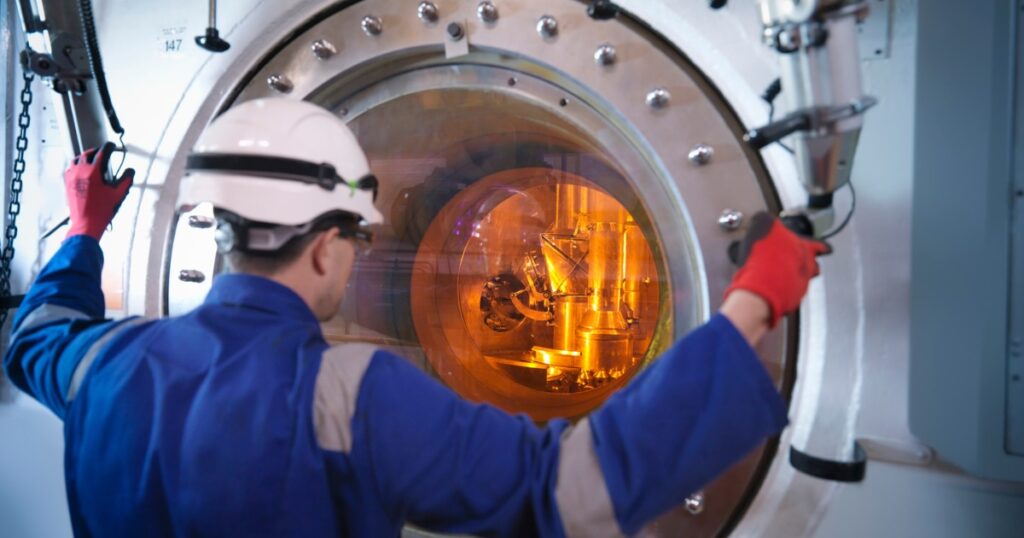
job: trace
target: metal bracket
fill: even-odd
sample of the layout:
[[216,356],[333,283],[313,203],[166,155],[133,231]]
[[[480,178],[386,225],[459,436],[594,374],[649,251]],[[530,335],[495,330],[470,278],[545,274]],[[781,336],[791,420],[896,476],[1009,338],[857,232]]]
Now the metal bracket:
[[36,51],[27,47],[21,52],[21,62],[23,66],[39,76],[49,81],[54,90],[60,93],[71,92],[80,96],[85,90],[85,81],[92,78],[89,65],[88,54],[83,45],[72,36],[64,32],[58,32],[53,35],[51,44],[52,54]]
[[445,29],[445,37],[444,41],[445,51],[445,57],[449,59],[462,56],[469,54],[470,47],[467,21],[462,20],[449,23]]

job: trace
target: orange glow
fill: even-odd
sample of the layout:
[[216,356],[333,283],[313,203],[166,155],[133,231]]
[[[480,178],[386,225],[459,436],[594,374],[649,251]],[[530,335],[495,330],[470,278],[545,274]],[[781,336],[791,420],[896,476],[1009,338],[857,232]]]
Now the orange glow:
[[[650,346],[657,319],[659,292],[652,250],[632,216],[619,201],[582,177],[549,169],[523,168],[502,172],[481,180],[448,202],[432,222],[417,252],[415,267],[412,284],[413,320],[427,359],[454,389],[470,399],[477,399],[481,382],[497,392],[517,396],[511,407],[537,417],[545,414],[536,408],[545,393],[570,397],[616,385],[634,372]],[[576,407],[585,413],[607,395],[603,389],[601,397]]]

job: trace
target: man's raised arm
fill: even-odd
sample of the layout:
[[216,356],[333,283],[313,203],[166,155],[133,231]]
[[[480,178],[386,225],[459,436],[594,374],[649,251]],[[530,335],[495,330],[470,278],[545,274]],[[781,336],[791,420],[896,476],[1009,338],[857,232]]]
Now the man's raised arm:
[[11,343],[4,357],[5,373],[17,387],[31,395],[62,417],[89,365],[83,363],[95,349],[109,341],[111,330],[122,324],[104,319],[105,307],[101,284],[103,256],[98,242],[133,182],[134,171],[130,168],[115,182],[104,177],[114,144],[108,143],[102,147],[90,150],[75,158],[65,173],[65,188],[71,215],[67,237],[59,250],[38,275],[13,321]]

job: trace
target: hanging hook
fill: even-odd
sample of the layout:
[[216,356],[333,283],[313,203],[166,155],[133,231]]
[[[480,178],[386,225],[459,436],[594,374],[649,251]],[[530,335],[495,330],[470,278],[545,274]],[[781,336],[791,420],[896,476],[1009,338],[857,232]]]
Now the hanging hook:
[[200,36],[195,36],[195,42],[201,47],[212,52],[224,52],[230,48],[230,44],[221,38],[217,29],[216,19],[217,5],[216,0],[209,0],[209,19],[205,34]]

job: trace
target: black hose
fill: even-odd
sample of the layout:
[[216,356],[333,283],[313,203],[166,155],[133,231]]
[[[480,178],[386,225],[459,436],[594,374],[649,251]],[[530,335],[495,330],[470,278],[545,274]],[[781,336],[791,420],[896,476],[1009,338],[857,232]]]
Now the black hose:
[[117,116],[111,99],[105,76],[97,38],[91,0],[79,0],[80,16],[84,34],[84,41],[91,70],[96,82],[98,91],[111,128],[119,135],[123,135],[124,130]]

